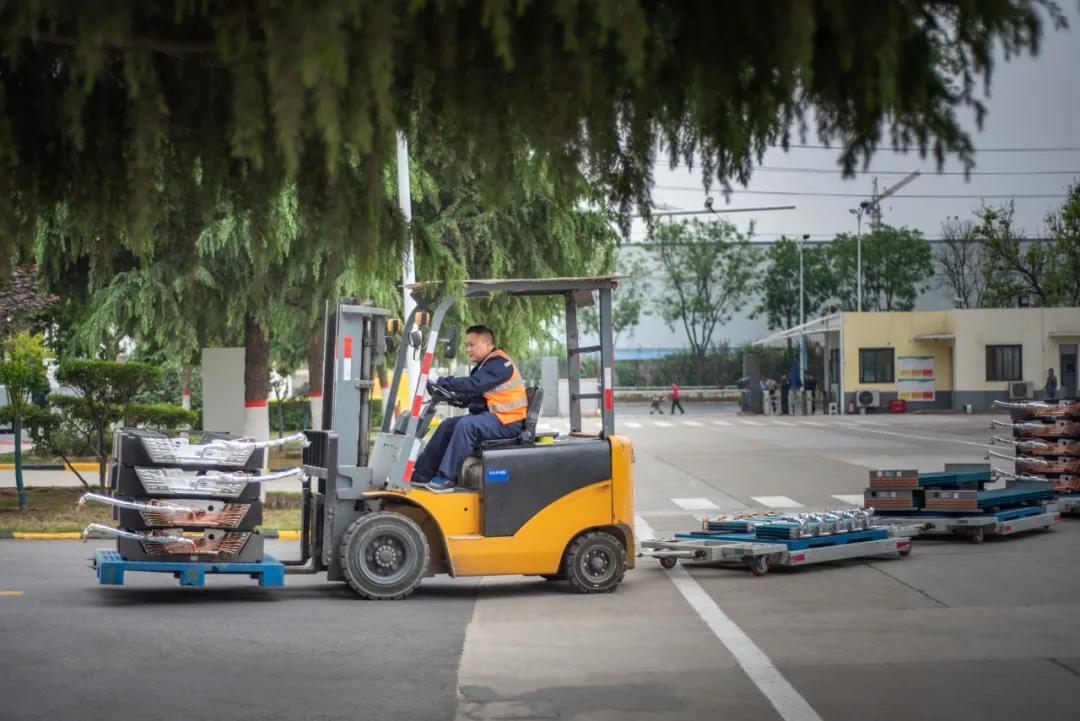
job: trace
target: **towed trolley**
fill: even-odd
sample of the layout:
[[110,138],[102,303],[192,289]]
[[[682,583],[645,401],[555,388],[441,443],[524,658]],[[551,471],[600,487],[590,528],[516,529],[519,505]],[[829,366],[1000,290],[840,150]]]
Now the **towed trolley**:
[[963,536],[973,543],[982,543],[987,536],[1006,536],[1033,530],[1046,530],[1061,520],[1061,512],[1056,504],[1043,506],[1016,508],[978,515],[965,516],[921,513],[916,516],[877,516],[877,522],[902,527],[916,526],[918,536]]
[[795,567],[842,560],[895,555],[906,558],[912,551],[911,537],[920,530],[914,525],[905,526],[889,524],[889,526],[850,533],[789,540],[766,541],[754,538],[751,534],[723,534],[697,533],[677,534],[674,538],[643,541],[641,556],[656,558],[664,568],[671,569],[680,561],[687,565],[725,567],[746,567],[756,576],[765,575],[772,567]]

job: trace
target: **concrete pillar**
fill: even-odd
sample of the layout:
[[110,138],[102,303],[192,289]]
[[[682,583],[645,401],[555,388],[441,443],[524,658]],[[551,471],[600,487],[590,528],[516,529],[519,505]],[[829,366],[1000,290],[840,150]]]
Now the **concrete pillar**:
[[558,358],[544,355],[541,359],[541,385],[544,390],[544,395],[541,408],[541,416],[558,417],[560,413],[560,403],[558,363]]

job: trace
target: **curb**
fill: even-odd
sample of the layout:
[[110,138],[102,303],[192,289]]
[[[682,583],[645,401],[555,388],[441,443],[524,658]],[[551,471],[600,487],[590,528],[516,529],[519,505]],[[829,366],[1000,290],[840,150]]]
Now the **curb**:
[[[97,463],[75,463],[71,464],[22,464],[23,471],[49,471],[53,470],[58,471],[70,470],[85,471],[96,471],[100,468]],[[4,463],[0,465],[0,470],[9,471],[15,470],[15,463]]]
[[[58,532],[54,533],[42,532],[25,532],[5,530],[0,530],[0,540],[81,540],[81,532]],[[267,530],[261,532],[264,538],[270,540],[300,540],[300,531],[287,531]]]

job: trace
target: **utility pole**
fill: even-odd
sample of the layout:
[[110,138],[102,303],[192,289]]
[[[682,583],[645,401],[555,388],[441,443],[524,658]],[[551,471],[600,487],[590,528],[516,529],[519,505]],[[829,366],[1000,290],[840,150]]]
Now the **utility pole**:
[[[403,321],[411,318],[416,306],[408,286],[415,282],[415,270],[414,245],[411,230],[412,217],[408,146],[407,137],[403,131],[397,135],[397,167],[399,206],[405,221],[406,233],[406,245],[402,265],[403,305]],[[410,353],[407,362],[407,370],[410,384],[416,384],[419,377],[419,359]],[[384,412],[393,412],[397,399],[389,399],[383,398]],[[411,397],[416,390],[413,386],[407,396]]]
[[[797,241],[799,253],[799,308],[800,326],[805,326],[805,312],[804,301],[805,297],[804,282],[804,249],[810,234],[803,234],[801,241]],[[806,396],[805,385],[807,357],[806,338],[805,328],[803,328],[799,339],[799,355],[800,384],[802,388],[802,415],[806,416]]]

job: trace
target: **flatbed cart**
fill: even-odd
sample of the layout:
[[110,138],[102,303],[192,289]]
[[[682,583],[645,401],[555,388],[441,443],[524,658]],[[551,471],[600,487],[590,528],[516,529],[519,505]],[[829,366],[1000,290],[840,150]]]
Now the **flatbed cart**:
[[702,533],[680,534],[673,538],[641,541],[642,557],[655,557],[663,568],[671,569],[680,561],[688,565],[722,567],[746,567],[756,576],[764,576],[772,567],[793,567],[858,558],[897,555],[902,558],[909,556],[912,548],[911,538],[919,529],[915,526],[903,526],[890,524],[887,528],[785,541],[771,541],[755,540],[748,534],[733,534],[727,535]]
[[918,536],[965,536],[971,543],[982,543],[987,536],[1006,536],[1033,530],[1046,530],[1061,520],[1061,512],[1055,503],[1045,506],[1020,508],[969,516],[924,513],[910,516],[893,516],[878,514],[875,521],[880,524],[897,525],[903,527],[916,526]]
[[1080,515],[1080,494],[1063,494],[1055,497],[1054,503],[1061,514]]

